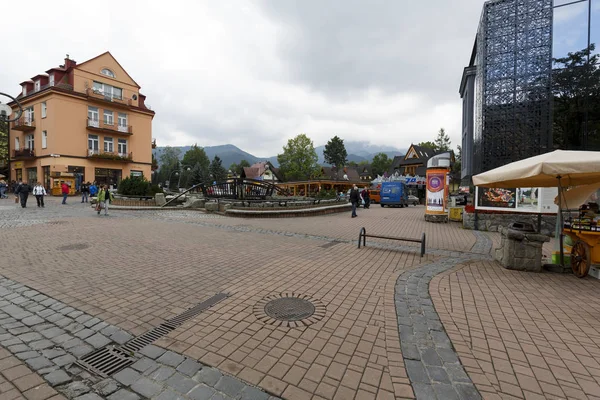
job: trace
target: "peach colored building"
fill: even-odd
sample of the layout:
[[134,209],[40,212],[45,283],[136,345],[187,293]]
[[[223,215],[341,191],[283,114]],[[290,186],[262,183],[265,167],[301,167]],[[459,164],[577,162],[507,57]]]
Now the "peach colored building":
[[[62,179],[73,184],[72,193],[81,181],[115,185],[123,178],[133,175],[141,175],[150,180],[152,160],[152,122],[155,112],[145,105],[145,96],[140,93],[140,87],[108,51],[79,65],[67,56],[62,65],[21,83],[22,93],[17,97],[24,110],[22,117],[10,125],[10,179],[33,183],[37,181],[42,182],[48,189],[57,187]],[[13,102],[13,110],[18,109]]]

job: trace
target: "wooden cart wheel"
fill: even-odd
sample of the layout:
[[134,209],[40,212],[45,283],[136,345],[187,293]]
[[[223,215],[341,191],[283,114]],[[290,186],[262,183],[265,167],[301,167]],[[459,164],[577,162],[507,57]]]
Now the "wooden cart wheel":
[[589,245],[583,241],[579,240],[572,246],[571,253],[571,265],[573,272],[578,278],[582,278],[588,275],[591,263],[591,250]]

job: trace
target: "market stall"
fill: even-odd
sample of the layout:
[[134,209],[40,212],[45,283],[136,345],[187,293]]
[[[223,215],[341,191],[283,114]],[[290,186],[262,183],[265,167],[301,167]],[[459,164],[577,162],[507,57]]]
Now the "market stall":
[[[575,192],[583,197],[583,192],[600,183],[600,152],[580,151],[567,151],[557,150],[552,152],[508,164],[473,177],[473,182],[476,186],[491,188],[540,187],[558,187],[558,195],[557,202],[559,209],[557,224],[559,228],[559,263],[564,266],[564,239],[565,235],[575,240],[571,250],[570,264],[575,275],[579,277],[585,277],[593,263],[600,263],[600,231],[591,230],[593,218],[587,218],[587,208],[578,208],[579,214],[578,218],[563,218],[563,210],[568,209],[569,197],[575,202]],[[572,189],[583,185],[588,185],[586,189]],[[581,211],[586,211],[582,218]],[[566,190],[568,187],[575,191]]]

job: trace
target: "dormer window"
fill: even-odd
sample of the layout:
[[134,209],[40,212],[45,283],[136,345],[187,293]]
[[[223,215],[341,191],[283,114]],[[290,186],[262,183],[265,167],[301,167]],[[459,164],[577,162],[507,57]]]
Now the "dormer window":
[[27,95],[27,90],[26,85],[23,85],[22,91],[22,95],[25,96]]
[[49,84],[50,86],[54,86],[54,75],[52,72],[49,76]]
[[101,70],[101,74],[102,74],[109,77],[114,78],[115,78],[115,74],[109,69],[105,68]]
[[34,84],[34,91],[39,91],[40,89],[40,81],[38,80],[39,81],[35,81]]

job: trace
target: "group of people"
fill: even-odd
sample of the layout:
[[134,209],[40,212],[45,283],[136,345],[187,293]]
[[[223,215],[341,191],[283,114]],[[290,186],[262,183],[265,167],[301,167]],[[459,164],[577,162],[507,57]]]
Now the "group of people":
[[[99,189],[95,181],[92,185],[88,182],[82,184],[80,188],[80,192],[82,196],[81,203],[89,203],[89,197],[93,197],[97,196],[97,201],[96,210],[99,215],[104,208],[104,214],[108,215],[109,202],[114,201],[114,195],[109,190],[108,185],[105,185]],[[20,202],[21,208],[26,208],[29,195],[31,193],[36,197],[37,207],[45,208],[44,197],[48,195],[45,187],[38,181],[33,187],[19,179],[12,188],[16,203]],[[65,182],[61,183],[62,204],[67,205],[66,201],[70,191],[70,186]],[[3,179],[0,183],[0,198],[3,199],[9,198],[7,194],[9,187]]]
[[352,212],[351,217],[353,218],[357,217],[356,209],[358,208],[360,204],[364,202],[364,208],[367,209],[370,207],[370,193],[368,188],[366,186],[361,192],[355,183],[350,191],[349,198],[352,205]]

